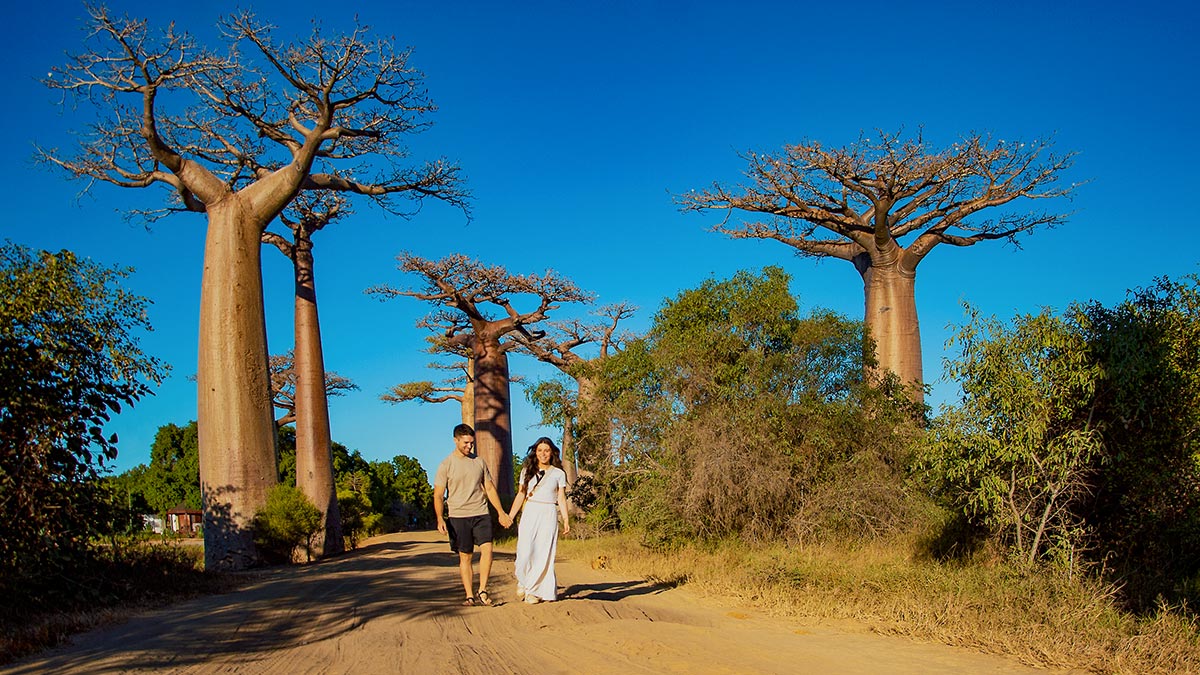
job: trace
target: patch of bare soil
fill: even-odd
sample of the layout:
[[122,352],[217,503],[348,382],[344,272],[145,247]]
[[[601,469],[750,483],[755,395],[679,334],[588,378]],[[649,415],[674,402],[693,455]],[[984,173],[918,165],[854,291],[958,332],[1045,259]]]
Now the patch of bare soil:
[[698,599],[684,587],[669,588],[629,579],[573,561],[559,561],[558,571],[562,597],[558,602],[529,605],[516,601],[512,554],[498,553],[489,586],[497,607],[462,607],[456,560],[443,538],[433,531],[394,534],[372,539],[356,552],[317,564],[271,571],[238,592],[200,598],[138,616],[125,623],[79,635],[68,645],[6,666],[2,673],[202,673],[323,674],[446,673],[633,674],[688,673],[713,674],[840,673],[844,674],[1045,673],[1005,658],[963,649],[828,627],[803,625]]

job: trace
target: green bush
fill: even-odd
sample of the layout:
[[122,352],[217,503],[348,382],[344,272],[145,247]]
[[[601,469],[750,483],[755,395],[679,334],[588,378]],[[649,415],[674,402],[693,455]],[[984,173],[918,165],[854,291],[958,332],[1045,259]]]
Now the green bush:
[[298,488],[280,483],[268,493],[267,502],[255,516],[252,527],[256,546],[265,562],[276,564],[292,562],[297,548],[304,546],[306,560],[312,561],[312,540],[322,527],[322,518],[319,510]]

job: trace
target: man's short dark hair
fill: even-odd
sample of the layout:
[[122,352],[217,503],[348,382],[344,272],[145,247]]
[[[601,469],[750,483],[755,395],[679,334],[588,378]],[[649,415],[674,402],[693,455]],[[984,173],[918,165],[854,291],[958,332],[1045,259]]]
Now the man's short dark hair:
[[456,438],[466,436],[475,436],[475,431],[470,425],[464,424],[455,425],[453,432],[453,437]]

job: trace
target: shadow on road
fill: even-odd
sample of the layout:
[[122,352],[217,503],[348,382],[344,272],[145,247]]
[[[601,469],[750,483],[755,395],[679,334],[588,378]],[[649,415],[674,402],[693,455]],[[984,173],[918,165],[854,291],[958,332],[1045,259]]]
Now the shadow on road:
[[562,594],[563,599],[573,599],[615,602],[626,598],[647,595],[655,595],[669,590],[669,586],[642,581],[626,581],[622,582],[588,584],[575,584],[567,587]]
[[[299,567],[286,567],[250,572],[255,580],[237,591],[194,599],[121,624],[78,636],[72,646],[9,665],[8,673],[81,672],[122,672],[139,668],[182,667],[203,663],[223,654],[271,651],[338,637],[370,620],[388,617],[392,620],[409,621],[432,615],[446,616],[461,612],[461,588],[457,570],[457,558],[436,531],[404,541],[379,541],[338,557]],[[110,664],[117,654],[118,666],[94,668],[96,659],[103,655]],[[497,561],[513,557],[497,552]]]

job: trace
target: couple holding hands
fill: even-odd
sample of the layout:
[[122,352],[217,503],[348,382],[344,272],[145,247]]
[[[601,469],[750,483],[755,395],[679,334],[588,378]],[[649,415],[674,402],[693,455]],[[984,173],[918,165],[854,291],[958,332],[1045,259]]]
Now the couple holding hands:
[[[556,579],[554,565],[558,534],[558,518],[561,514],[564,535],[570,530],[566,496],[567,479],[563,470],[559,450],[548,437],[539,438],[532,446],[523,464],[514,501],[509,512],[505,513],[495,487],[495,482],[485,462],[474,454],[475,436],[472,426],[461,424],[453,429],[455,449],[439,466],[435,475],[433,504],[439,533],[449,534],[451,550],[458,553],[460,574],[466,595],[463,606],[494,604],[487,589],[493,554],[492,520],[486,505],[490,502],[499,514],[500,524],[506,528],[511,526],[518,513],[522,513],[519,526],[515,570],[518,598],[532,604],[556,599]],[[473,592],[473,552],[476,545],[480,550],[480,575],[478,592]]]

